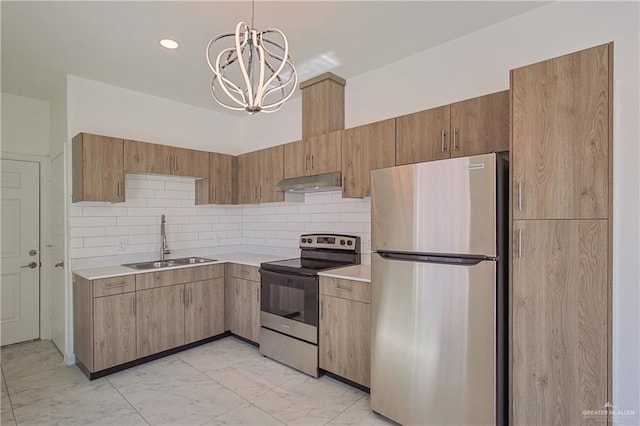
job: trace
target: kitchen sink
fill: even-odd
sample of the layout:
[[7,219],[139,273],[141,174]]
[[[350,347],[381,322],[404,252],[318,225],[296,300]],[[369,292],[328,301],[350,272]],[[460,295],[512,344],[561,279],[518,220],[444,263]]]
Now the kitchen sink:
[[186,258],[170,259],[162,261],[151,261],[127,264],[123,264],[122,266],[140,270],[157,269],[171,267],[175,266],[190,265],[200,264],[214,262],[218,260],[214,259],[204,258],[198,257],[184,257]]

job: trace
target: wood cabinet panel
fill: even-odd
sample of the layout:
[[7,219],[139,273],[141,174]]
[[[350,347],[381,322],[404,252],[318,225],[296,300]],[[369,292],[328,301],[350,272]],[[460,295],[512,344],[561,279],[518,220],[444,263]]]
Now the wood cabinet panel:
[[129,275],[125,276],[115,277],[93,280],[93,297],[100,297],[135,291],[135,275]]
[[93,300],[94,330],[94,370],[98,371],[128,362],[136,359],[136,315],[135,310],[136,296],[134,292],[129,293],[97,298]]
[[606,218],[608,213],[609,139],[609,45],[603,45],[511,71],[512,115],[512,165],[515,202],[513,212],[514,219],[541,219]]
[[324,295],[320,295],[319,353],[319,367],[326,370],[367,387],[370,387],[370,368],[371,346],[370,337],[371,333],[370,304]]
[[451,145],[450,149],[451,157],[457,157],[504,151],[509,151],[509,91],[507,90],[451,104],[450,108],[451,116]]
[[125,198],[124,151],[124,144],[122,139],[84,133],[80,133],[73,138],[72,145],[72,202],[89,201],[123,202]]
[[175,285],[136,292],[137,310],[137,357],[142,357],[183,345],[185,340],[184,291],[184,285]]
[[209,279],[224,277],[224,264],[216,264],[212,265],[207,265],[152,272],[140,274],[136,274],[136,290],[142,290],[178,284],[182,284]]
[[209,153],[207,152],[183,148],[170,147],[170,156],[172,157],[173,165],[171,172],[171,174],[179,176],[186,176],[200,178],[209,178]]
[[93,344],[93,326],[94,322],[93,309],[93,287],[92,282],[74,274],[73,277],[73,314],[74,352],[77,361],[81,362],[89,371],[94,371]]
[[396,120],[397,131],[396,138],[396,164],[400,165],[449,158],[450,105],[443,106],[399,117]]
[[322,276],[320,279],[319,290],[320,294],[352,300],[367,303],[371,303],[371,283],[342,279],[327,277]]
[[259,169],[260,178],[259,183],[259,202],[263,203],[284,201],[284,193],[279,191],[274,190],[276,184],[284,178],[284,160],[283,145],[276,146],[259,151],[260,158]]
[[306,141],[307,145],[307,153],[309,166],[307,175],[313,175],[337,172],[341,172],[341,148],[343,131],[335,131],[330,133],[311,137]]
[[326,73],[301,83],[300,87],[302,95],[302,137],[305,139],[332,131],[344,129],[345,116],[344,93],[345,80],[331,73]]
[[344,181],[343,197],[360,198],[370,195],[370,170],[395,166],[395,118],[350,129],[344,130],[342,149],[342,169]]
[[260,326],[260,283],[255,281],[251,281],[234,277],[229,279],[230,315],[229,323],[231,332],[254,342],[259,342]]
[[234,171],[238,165],[233,165],[236,161],[234,157],[230,155],[215,153],[209,153],[210,180],[209,184],[211,204],[232,204],[236,201],[234,195]]
[[284,163],[286,166],[284,169],[284,178],[290,178],[304,176],[308,174],[308,166],[309,168],[307,153],[307,145],[306,141],[297,141],[295,142],[288,143],[283,146]]
[[513,222],[514,238],[512,299],[512,357],[511,364],[513,425],[545,424],[588,424],[591,420],[582,414],[584,410],[597,409],[609,400],[607,388],[608,302],[607,267],[608,224],[606,220],[528,220]]
[[156,174],[171,174],[170,153],[171,147],[162,145],[137,141],[131,140],[124,140],[124,147],[125,171],[130,172]]
[[225,332],[225,287],[224,278],[218,278],[214,279],[185,284],[185,344],[200,340]]
[[239,204],[246,204],[257,203],[259,199],[258,194],[260,158],[260,155],[258,151],[243,154],[238,156],[238,188]]
[[228,263],[229,272],[230,276],[247,280],[253,281],[260,282],[261,276],[260,278],[259,268],[253,266],[240,264]]

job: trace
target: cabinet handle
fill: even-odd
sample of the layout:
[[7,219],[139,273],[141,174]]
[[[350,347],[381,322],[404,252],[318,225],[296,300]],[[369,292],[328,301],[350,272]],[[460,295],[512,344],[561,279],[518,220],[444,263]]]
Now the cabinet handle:
[[441,130],[441,152],[446,152],[446,132],[443,128],[443,130]]
[[323,319],[323,305],[322,301],[320,301],[319,310],[320,319]]
[[175,155],[173,158],[173,169],[175,173],[177,170],[177,158]]
[[453,149],[455,152],[458,148],[458,129],[454,129],[453,136]]
[[179,296],[180,294],[180,302],[181,304],[185,304],[184,297],[184,289],[180,289]]
[[105,284],[106,287],[109,288],[124,287],[126,285],[124,281],[119,282],[121,283],[117,283]]
[[336,286],[337,290],[345,291],[347,292],[351,292],[352,290],[351,288],[347,288],[339,286]]
[[263,198],[262,197],[262,186],[260,186],[259,189],[259,199]]
[[216,187],[214,187],[213,190],[213,200],[212,200],[214,203],[215,205],[216,197]]
[[308,170],[308,164],[309,156],[307,155],[305,155],[305,171]]
[[260,302],[260,289],[259,287],[255,290],[257,290],[256,293],[257,297],[256,299],[259,304]]
[[169,171],[170,171],[170,167],[169,156],[166,156],[165,159],[165,169]]
[[314,169],[314,157],[315,156],[311,155],[311,169]]
[[121,182],[119,179],[117,182],[117,197],[120,198],[121,196]]
[[132,315],[136,315],[136,302],[135,297],[132,297],[130,300],[130,308]]
[[518,194],[517,199],[518,199],[517,203],[518,207],[517,206],[518,211],[521,211],[522,209],[522,184],[521,180],[518,180],[517,183],[517,188]]
[[187,289],[189,290],[189,305],[193,304],[192,303],[192,288]]
[[522,228],[518,229],[518,244],[517,257],[520,258],[522,257]]

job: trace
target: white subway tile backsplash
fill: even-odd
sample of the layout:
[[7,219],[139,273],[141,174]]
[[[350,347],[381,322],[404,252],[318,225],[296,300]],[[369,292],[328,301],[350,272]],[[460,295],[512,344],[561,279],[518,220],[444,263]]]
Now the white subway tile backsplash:
[[[191,250],[211,247],[220,250],[227,246],[236,249],[240,247],[253,251],[297,253],[300,235],[304,233],[322,232],[359,235],[362,239],[363,261],[367,262],[370,256],[363,256],[370,251],[370,199],[342,199],[340,191],[309,194],[304,195],[304,203],[272,203],[264,205],[222,206],[196,206],[194,200],[194,179],[169,176],[155,176],[126,174],[126,203],[81,203],[72,205],[70,210],[71,258],[86,258],[104,256],[115,256],[120,259],[129,254],[137,258],[148,252],[148,258],[156,258],[160,247],[160,216],[165,213],[167,222],[167,241],[171,250]],[[124,248],[122,242],[122,237],[126,237]]]

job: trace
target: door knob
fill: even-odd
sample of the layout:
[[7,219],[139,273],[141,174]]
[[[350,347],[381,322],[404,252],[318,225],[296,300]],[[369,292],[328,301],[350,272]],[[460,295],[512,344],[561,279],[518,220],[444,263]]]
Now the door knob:
[[33,269],[39,266],[38,265],[35,261],[33,261],[29,263],[29,264],[21,266],[20,268],[29,268]]
[[56,267],[64,267],[64,261],[57,263],[53,266]]

